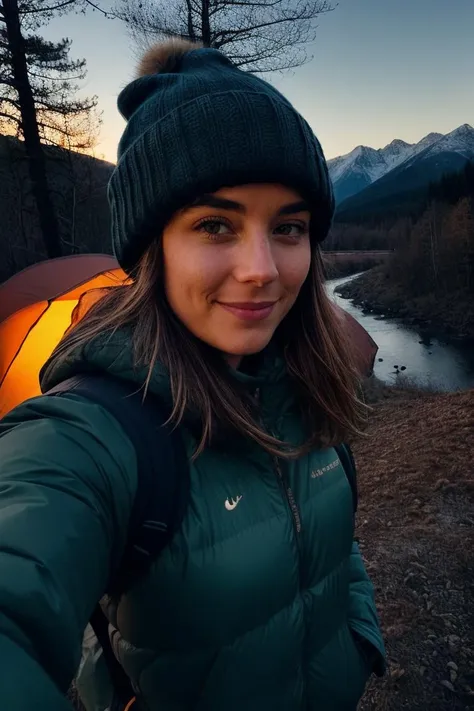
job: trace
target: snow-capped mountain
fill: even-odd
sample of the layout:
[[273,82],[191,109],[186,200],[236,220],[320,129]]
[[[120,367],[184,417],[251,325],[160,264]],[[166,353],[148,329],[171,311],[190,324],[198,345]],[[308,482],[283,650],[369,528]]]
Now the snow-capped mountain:
[[418,158],[426,159],[441,154],[452,154],[465,159],[474,158],[474,130],[469,124],[465,124],[445,135],[438,133],[430,133],[417,143],[411,145],[397,138],[382,149],[375,149],[364,146],[359,146],[349,153],[328,161],[329,169],[335,192],[337,202],[340,203],[355,195],[401,166],[408,167],[416,162]]
[[468,160],[474,160],[474,127],[464,124],[448,134],[440,137],[436,134],[431,134],[407,151],[407,157],[377,179],[367,185],[361,190],[338,203],[338,214],[341,219],[349,219],[356,212],[381,212],[390,205],[414,202],[424,196],[430,183],[439,180],[447,173],[461,171]]
[[[467,124],[464,124],[453,131],[445,135],[441,135],[436,141],[427,141],[428,137],[422,140],[417,146],[421,146],[421,150],[417,150],[414,154],[409,155],[403,164],[403,168],[407,168],[414,163],[415,159],[422,157],[424,160],[443,153],[454,153],[459,155],[467,160],[474,159],[474,128]],[[439,134],[430,134],[430,136],[439,136]]]

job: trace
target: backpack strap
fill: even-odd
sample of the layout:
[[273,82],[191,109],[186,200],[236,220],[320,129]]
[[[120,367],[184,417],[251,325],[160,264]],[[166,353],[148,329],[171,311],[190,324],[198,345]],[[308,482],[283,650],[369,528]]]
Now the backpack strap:
[[143,573],[166,545],[182,519],[186,506],[186,486],[188,482],[188,464],[184,444],[178,431],[165,423],[169,414],[157,397],[150,394],[144,399],[136,384],[118,379],[106,374],[87,374],[75,375],[44,394],[58,396],[73,392],[87,398],[107,409],[119,423],[134,446],[137,458],[138,486],[130,520],[128,542],[119,571],[110,584],[110,592],[123,592],[131,581]]
[[353,507],[354,515],[357,511],[358,505],[358,496],[357,475],[355,461],[350,446],[347,444],[340,444],[335,447],[336,452],[345,471],[346,476],[351,487],[353,502]]
[[[158,399],[149,393],[144,401],[142,394],[135,384],[105,374],[87,373],[72,377],[45,393],[49,396],[60,396],[70,393],[78,394],[100,405],[109,411],[119,423],[134,446],[137,459],[138,485],[130,520],[127,542],[120,567],[110,582],[108,592],[112,597],[119,597],[139,576],[143,575],[164,548],[181,521],[186,507],[189,484],[188,465],[185,447],[178,431],[165,423],[169,414]],[[134,693],[128,677],[116,658],[111,646],[108,630],[108,621],[99,602],[94,611],[90,623],[100,643],[118,701],[123,706],[133,697]]]

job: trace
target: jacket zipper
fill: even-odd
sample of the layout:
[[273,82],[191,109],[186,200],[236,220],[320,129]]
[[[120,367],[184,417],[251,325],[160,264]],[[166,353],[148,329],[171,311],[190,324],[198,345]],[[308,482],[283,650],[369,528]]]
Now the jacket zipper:
[[[282,495],[286,502],[289,509],[293,527],[297,553],[298,573],[298,584],[301,592],[302,587],[302,572],[301,559],[302,555],[301,548],[301,535],[302,525],[300,513],[297,505],[293,491],[282,470],[279,458],[276,455],[272,457],[277,478],[282,491]],[[255,397],[258,403],[260,397],[260,390],[258,387],[255,393]],[[275,433],[272,433],[275,438]]]
[[[293,526],[296,548],[298,571],[298,583],[299,591],[301,592],[304,584],[303,579],[303,574],[301,562],[302,557],[301,544],[301,533],[302,527],[301,518],[292,489],[283,473],[278,457],[274,456],[274,462],[275,470],[281,487],[283,496],[286,500],[287,504],[289,508]],[[305,684],[304,694],[306,698],[307,693]],[[306,709],[307,702],[304,705]]]
[[299,548],[299,538],[301,531],[301,518],[292,489],[287,483],[283,474],[278,458],[275,455],[274,460],[275,469],[285,498],[289,507],[291,515],[297,543]]
[[[298,555],[300,552],[299,538],[301,531],[301,518],[292,489],[286,481],[278,457],[274,456],[273,458],[275,470],[285,499],[290,510],[296,541],[298,548]],[[254,395],[255,399],[258,403],[260,399],[260,388],[256,388]],[[273,436],[276,437],[276,436],[273,432]]]

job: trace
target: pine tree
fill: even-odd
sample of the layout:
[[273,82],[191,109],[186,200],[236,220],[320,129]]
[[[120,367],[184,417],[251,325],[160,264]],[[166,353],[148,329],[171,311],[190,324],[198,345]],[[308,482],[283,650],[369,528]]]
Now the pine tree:
[[70,40],[64,39],[56,43],[47,41],[38,34],[38,30],[54,16],[74,8],[74,0],[54,3],[46,0],[0,0],[0,131],[13,134],[24,141],[32,190],[37,209],[42,237],[48,257],[56,257],[62,254],[61,237],[49,186],[44,144],[66,146],[70,149],[85,150],[90,147],[98,126],[98,117],[94,115],[98,98],[77,99],[78,82],[85,77],[85,60],[74,61],[69,58]]

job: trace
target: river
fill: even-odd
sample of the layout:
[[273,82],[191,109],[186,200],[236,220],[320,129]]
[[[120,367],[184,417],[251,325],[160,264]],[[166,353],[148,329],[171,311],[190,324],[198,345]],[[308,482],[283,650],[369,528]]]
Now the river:
[[451,345],[436,339],[426,340],[420,332],[401,323],[394,319],[363,313],[362,309],[352,304],[351,300],[345,299],[334,293],[335,288],[350,281],[359,275],[330,280],[326,283],[327,291],[332,299],[357,319],[370,334],[379,347],[373,374],[385,382],[393,384],[397,382],[397,373],[395,366],[407,368],[403,373],[422,385],[431,386],[439,390],[448,391],[462,390],[474,387],[474,346]]

